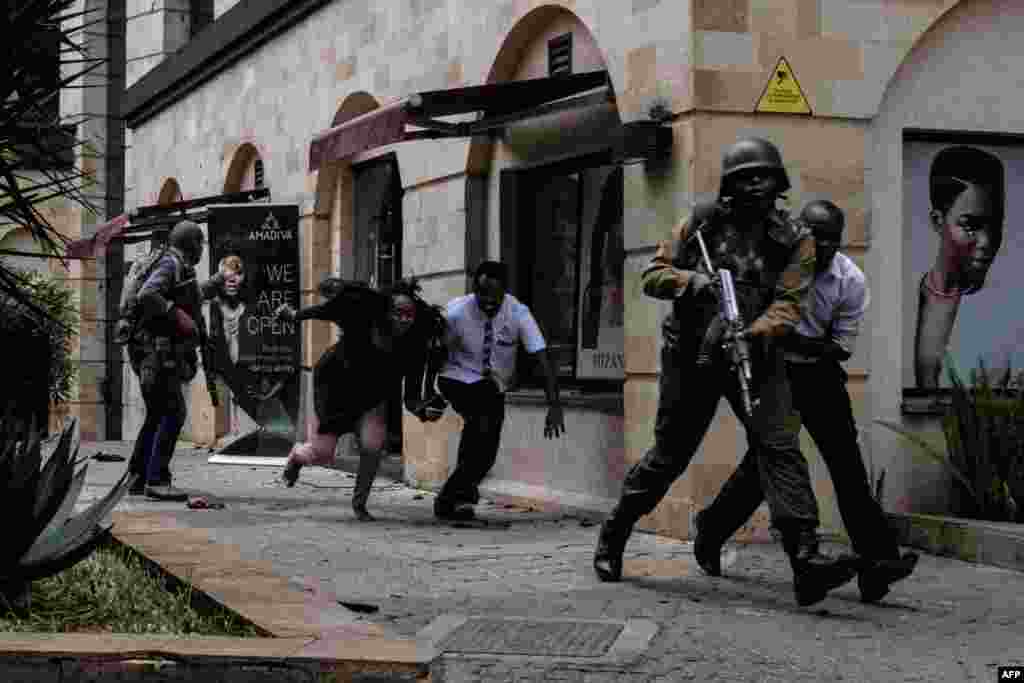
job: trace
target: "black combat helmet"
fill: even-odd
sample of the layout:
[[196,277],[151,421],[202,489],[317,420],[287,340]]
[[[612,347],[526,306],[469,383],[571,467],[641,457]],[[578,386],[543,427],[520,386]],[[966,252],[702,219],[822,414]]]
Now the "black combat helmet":
[[751,137],[741,139],[729,147],[723,156],[720,196],[728,196],[728,178],[738,172],[754,168],[768,169],[774,172],[779,181],[779,194],[787,191],[791,186],[783,164],[780,152],[774,144],[762,138]]
[[168,240],[169,246],[178,250],[189,260],[189,265],[194,266],[201,260],[205,239],[202,230],[196,223],[189,220],[183,220],[174,226],[169,235]]

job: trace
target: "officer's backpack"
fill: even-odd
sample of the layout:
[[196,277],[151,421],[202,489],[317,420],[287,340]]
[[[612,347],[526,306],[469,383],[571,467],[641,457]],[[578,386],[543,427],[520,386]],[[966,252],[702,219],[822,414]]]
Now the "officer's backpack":
[[[171,253],[168,245],[161,245],[133,261],[124,280],[118,313],[118,319],[115,327],[114,342],[118,344],[126,344],[133,339],[139,322],[138,299],[138,293],[142,286],[152,273],[162,257],[167,254]],[[179,259],[175,258],[175,262],[178,266],[175,281],[180,281],[183,271],[183,265]]]

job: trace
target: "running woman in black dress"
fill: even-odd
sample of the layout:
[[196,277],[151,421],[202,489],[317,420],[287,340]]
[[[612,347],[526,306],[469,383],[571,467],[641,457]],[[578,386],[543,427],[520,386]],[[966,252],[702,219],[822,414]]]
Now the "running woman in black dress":
[[[439,308],[426,303],[419,295],[420,287],[414,280],[401,280],[384,291],[329,277],[320,284],[319,291],[326,302],[297,311],[285,304],[275,312],[279,318],[299,321],[313,319],[333,322],[342,329],[342,339],[322,355],[313,370],[315,421],[312,441],[294,445],[281,477],[289,487],[296,483],[302,465],[329,465],[333,460],[338,439],[343,433],[356,433],[360,462],[351,505],[359,521],[373,521],[366,504],[386,440],[387,400],[404,380],[404,406],[422,421],[433,421],[440,418],[442,411],[435,409],[433,381],[443,344],[445,321]],[[427,376],[426,401],[423,390],[425,372]]]

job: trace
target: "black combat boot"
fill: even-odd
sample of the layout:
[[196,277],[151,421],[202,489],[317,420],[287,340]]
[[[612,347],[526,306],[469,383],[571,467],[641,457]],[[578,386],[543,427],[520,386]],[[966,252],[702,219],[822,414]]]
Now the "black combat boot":
[[721,549],[724,542],[719,536],[712,533],[706,519],[706,510],[700,510],[693,519],[696,530],[696,536],[694,540],[694,554],[698,565],[704,573],[716,577],[721,575]]
[[606,582],[617,582],[621,580],[623,568],[623,552],[628,539],[632,531],[635,520],[627,519],[615,509],[601,527],[593,561],[593,566],[600,580]]
[[807,607],[824,599],[829,591],[849,581],[856,575],[861,563],[860,558],[854,555],[845,555],[839,559],[820,554],[817,536],[812,529],[788,529],[783,531],[783,544],[786,552],[789,556],[794,575],[794,590],[798,605]]
[[918,560],[918,554],[910,552],[901,555],[897,552],[896,557],[873,560],[864,564],[858,577],[858,581],[862,601],[866,603],[873,603],[879,601],[888,594],[891,584],[906,578],[913,572]]

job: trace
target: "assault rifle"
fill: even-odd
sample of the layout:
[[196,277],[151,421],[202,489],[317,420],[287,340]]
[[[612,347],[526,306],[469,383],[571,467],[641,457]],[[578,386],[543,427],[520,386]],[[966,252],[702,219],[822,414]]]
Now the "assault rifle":
[[197,330],[200,354],[208,392],[213,406],[219,406],[219,395],[216,383],[216,373],[213,358],[213,351],[205,320],[201,308],[201,299],[197,279],[193,277],[185,280],[172,289],[171,295],[177,305],[183,309],[192,318]]
[[748,417],[753,416],[753,410],[760,401],[751,395],[752,370],[749,343],[742,335],[744,324],[739,310],[731,271],[722,268],[714,270],[699,227],[695,232],[695,237],[699,245],[706,270],[714,276],[719,302],[719,313],[709,326],[698,357],[698,364],[706,364],[710,362],[711,347],[720,341],[727,330],[731,333],[721,345],[731,365],[737,372],[744,409]]

